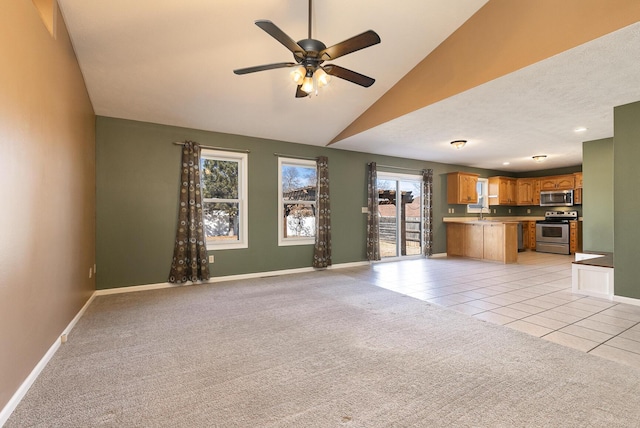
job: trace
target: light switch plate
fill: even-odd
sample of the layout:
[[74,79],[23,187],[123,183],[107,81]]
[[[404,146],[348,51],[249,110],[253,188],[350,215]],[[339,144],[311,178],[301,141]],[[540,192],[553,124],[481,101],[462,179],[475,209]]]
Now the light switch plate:
[[368,207],[362,207],[361,210],[362,213],[368,213]]

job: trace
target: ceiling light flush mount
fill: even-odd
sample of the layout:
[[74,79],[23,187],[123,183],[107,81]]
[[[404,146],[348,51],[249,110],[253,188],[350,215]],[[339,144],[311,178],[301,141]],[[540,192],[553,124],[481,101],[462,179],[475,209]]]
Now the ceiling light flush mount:
[[579,133],[587,131],[587,128],[585,127],[578,127],[574,129],[574,132]]
[[300,98],[310,96],[314,93],[318,95],[318,89],[329,84],[332,75],[364,87],[369,87],[374,83],[375,79],[333,64],[321,65],[326,61],[334,60],[348,54],[371,46],[380,43],[380,37],[374,31],[370,30],[343,41],[335,45],[328,47],[320,41],[312,38],[311,26],[312,20],[312,0],[309,0],[308,38],[296,42],[286,34],[272,22],[267,20],[259,20],[254,23],[287,48],[293,55],[295,62],[284,62],[244,68],[234,70],[235,74],[239,75],[280,68],[294,67],[291,77],[297,86],[295,97]]
[[532,159],[537,162],[540,163],[546,160],[547,156],[548,155],[534,155],[536,156],[532,156]]
[[455,140],[450,143],[452,147],[453,147],[459,150],[465,146],[467,142],[467,140]]

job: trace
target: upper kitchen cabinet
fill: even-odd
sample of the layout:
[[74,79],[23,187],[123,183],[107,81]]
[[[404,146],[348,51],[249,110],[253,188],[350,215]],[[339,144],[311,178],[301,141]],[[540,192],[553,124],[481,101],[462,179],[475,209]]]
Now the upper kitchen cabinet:
[[582,197],[583,177],[583,173],[581,172],[573,173],[575,181],[574,190],[574,204],[582,204]]
[[447,175],[447,204],[470,204],[478,202],[477,185],[479,174],[476,174],[464,172],[452,172]]
[[583,173],[581,172],[577,172],[573,174],[575,182],[574,189],[582,189],[583,185]]
[[489,177],[488,181],[489,187],[489,205],[517,205],[517,198],[518,190],[517,179],[509,177],[497,176],[495,177]]
[[544,177],[540,177],[540,191],[565,190],[573,190],[575,185],[575,179],[574,174],[569,174],[565,175]]
[[[531,178],[517,178],[517,205],[524,205],[528,206],[535,205],[536,187],[536,183],[539,179]],[[539,189],[538,191],[538,198],[539,196]],[[539,198],[538,203],[539,205]]]

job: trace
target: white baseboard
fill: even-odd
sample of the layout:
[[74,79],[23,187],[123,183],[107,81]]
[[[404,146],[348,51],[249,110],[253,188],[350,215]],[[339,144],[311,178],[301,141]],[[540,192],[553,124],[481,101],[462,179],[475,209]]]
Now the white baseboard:
[[[320,269],[309,267],[300,268],[243,274],[231,275],[211,278],[207,281],[201,283],[216,283],[235,280],[252,279],[265,277],[285,275],[289,274],[313,272]],[[177,287],[194,284],[191,281],[183,284],[161,283],[122,287],[107,289],[97,290],[94,295],[98,296],[134,292]],[[367,261],[344,263],[336,265],[331,265],[326,269],[339,269],[364,266],[371,264]]]
[[615,302],[633,305],[640,306],[640,299],[632,298],[621,296],[614,295],[613,297],[613,301]]
[[67,341],[67,336],[82,316],[96,296],[95,291],[76,315],[58,337],[17,390],[5,406],[0,412],[0,428],[4,425],[20,402],[24,397],[39,375],[54,355],[63,342]]
[[445,258],[447,257],[447,253],[435,253],[428,257],[431,258]]

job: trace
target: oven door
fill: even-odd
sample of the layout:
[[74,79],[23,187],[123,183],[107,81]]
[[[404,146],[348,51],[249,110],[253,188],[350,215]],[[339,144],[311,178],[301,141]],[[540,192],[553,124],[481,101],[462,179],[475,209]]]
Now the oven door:
[[540,222],[536,224],[536,242],[548,243],[565,244],[569,243],[569,223],[549,222]]

